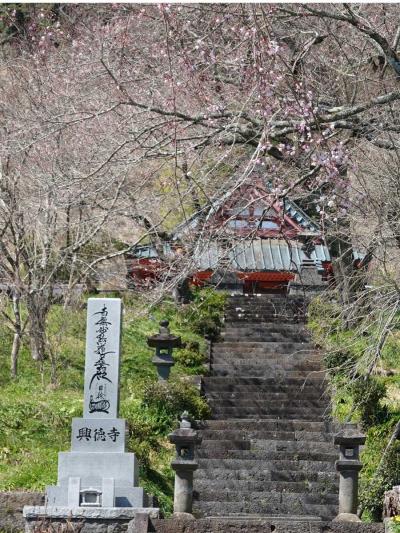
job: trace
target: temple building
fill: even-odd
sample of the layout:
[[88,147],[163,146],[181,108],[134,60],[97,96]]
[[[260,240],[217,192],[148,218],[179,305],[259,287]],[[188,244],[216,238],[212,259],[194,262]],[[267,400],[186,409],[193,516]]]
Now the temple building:
[[137,284],[159,277],[168,265],[179,265],[179,258],[184,256],[188,282],[197,285],[211,284],[219,287],[246,293],[285,293],[303,265],[313,266],[323,282],[331,276],[331,258],[320,227],[294,202],[287,198],[277,200],[259,180],[249,184],[245,184],[215,200],[208,207],[177,226],[172,232],[168,241],[159,245],[135,246],[128,258],[128,271],[132,281]]

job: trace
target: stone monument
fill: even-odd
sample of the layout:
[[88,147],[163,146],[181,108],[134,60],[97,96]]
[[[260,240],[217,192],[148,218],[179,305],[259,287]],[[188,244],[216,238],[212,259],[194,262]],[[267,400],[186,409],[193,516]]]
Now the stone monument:
[[[132,519],[137,512],[143,512],[147,504],[147,497],[142,488],[138,487],[138,467],[135,454],[125,452],[126,422],[118,417],[119,399],[120,339],[121,335],[122,303],[120,299],[90,298],[87,307],[87,321],[83,418],[72,419],[71,452],[59,452],[57,485],[46,487],[46,505],[42,507],[25,507],[24,512],[27,522],[27,530],[34,520],[43,517],[56,520],[67,518],[107,520],[114,519]],[[152,516],[157,516],[157,509],[147,509]]]
[[327,288],[327,283],[322,280],[322,276],[318,271],[315,261],[311,259],[303,259],[299,270],[296,274],[294,280],[290,281],[288,287],[289,295],[294,296],[315,296],[317,295]]
[[341,431],[334,436],[334,444],[339,445],[340,453],[339,460],[335,462],[336,469],[339,473],[339,513],[334,521],[344,521],[359,522],[360,520],[357,515],[358,499],[358,479],[362,464],[359,459],[360,446],[364,445],[366,438],[364,434],[359,431],[356,424],[346,423]]

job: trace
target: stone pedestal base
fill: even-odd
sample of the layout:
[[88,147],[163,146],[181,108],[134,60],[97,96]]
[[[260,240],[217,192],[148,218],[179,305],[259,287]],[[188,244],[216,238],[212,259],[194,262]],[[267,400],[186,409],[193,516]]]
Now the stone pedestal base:
[[361,522],[361,520],[356,514],[350,513],[341,513],[332,521],[335,522],[350,522],[357,523]]
[[128,529],[128,524],[139,514],[146,514],[151,518],[158,518],[159,514],[159,509],[155,508],[114,508],[106,507],[88,508],[78,507],[74,508],[43,506],[25,506],[23,513],[25,520],[25,533],[37,533],[40,531],[48,530],[47,526],[51,524],[53,530],[60,533],[73,531],[81,533],[125,533]]

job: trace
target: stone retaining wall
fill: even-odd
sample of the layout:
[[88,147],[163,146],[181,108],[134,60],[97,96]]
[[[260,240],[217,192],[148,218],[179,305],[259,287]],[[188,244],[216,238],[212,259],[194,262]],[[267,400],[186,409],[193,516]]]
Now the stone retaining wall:
[[244,521],[240,522],[236,521],[208,519],[192,520],[166,519],[167,520],[155,519],[151,520],[148,531],[158,533],[251,533],[266,533],[273,531],[276,533],[384,533],[385,529],[384,524],[342,523],[330,523],[324,525],[304,522],[300,523],[279,521],[273,522],[269,519],[261,519],[248,524]]
[[44,505],[44,494],[37,492],[0,492],[0,533],[17,533],[25,530],[25,522],[22,513],[23,507],[26,505]]

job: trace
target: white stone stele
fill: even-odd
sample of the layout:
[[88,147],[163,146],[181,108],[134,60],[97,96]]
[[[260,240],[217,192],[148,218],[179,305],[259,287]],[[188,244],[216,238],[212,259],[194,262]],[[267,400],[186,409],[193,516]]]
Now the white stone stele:
[[73,508],[58,506],[25,506],[23,510],[23,516],[27,519],[36,520],[42,518],[50,517],[53,519],[70,519],[74,518],[81,519],[100,519],[123,520],[130,520],[134,518],[137,513],[144,513],[148,514],[150,518],[159,518],[159,508],[126,508],[104,507],[95,507],[91,508],[79,507]]
[[122,300],[117,298],[89,298],[87,305],[87,319],[86,342],[84,402],[84,418],[117,418],[119,405],[119,378]]
[[120,347],[122,303],[120,299],[94,298],[88,300],[87,317],[87,339],[86,348],[84,414],[83,418],[74,418],[72,422],[71,452],[60,452],[58,458],[58,485],[46,487],[46,507],[24,507],[24,516],[31,519],[43,516],[53,519],[70,517],[116,519],[133,518],[138,511],[144,509],[147,504],[147,496],[142,488],[138,486],[138,465],[134,453],[125,453],[126,429],[126,421],[118,418]]

